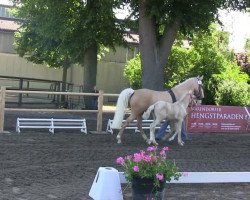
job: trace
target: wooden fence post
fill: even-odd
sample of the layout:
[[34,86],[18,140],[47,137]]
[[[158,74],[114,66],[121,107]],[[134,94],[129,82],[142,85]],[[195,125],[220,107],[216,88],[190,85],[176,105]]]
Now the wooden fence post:
[[103,91],[101,90],[99,91],[98,102],[98,108],[97,123],[97,132],[101,132],[102,130],[102,126],[103,110]]
[[0,94],[0,133],[3,133],[4,131],[4,115],[5,103],[6,87],[1,87]]
[[[22,95],[24,94],[21,93],[19,94],[18,95],[18,106],[20,107],[22,103]],[[24,79],[20,78],[19,83],[19,90],[23,90],[23,80]]]

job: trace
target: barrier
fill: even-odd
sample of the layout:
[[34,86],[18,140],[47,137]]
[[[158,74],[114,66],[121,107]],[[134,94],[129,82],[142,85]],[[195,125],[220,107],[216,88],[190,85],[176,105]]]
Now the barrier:
[[30,128],[38,128],[42,129],[45,128],[50,130],[48,131],[54,134],[54,129],[80,129],[80,131],[86,134],[87,134],[87,132],[86,119],[56,119],[52,118],[48,119],[38,118],[17,118],[16,128],[16,132],[20,133],[22,131],[19,129]]
[[[199,183],[199,184],[206,183],[250,183],[250,172],[184,172],[181,177],[177,180],[172,179],[168,184],[175,184],[182,183],[180,184]],[[95,200],[107,199],[112,200],[119,200],[124,198],[120,197],[112,198],[113,197],[105,198],[98,198],[101,197],[107,193],[112,193],[117,194],[118,188],[120,189],[121,188],[121,184],[126,184],[127,182],[125,178],[124,172],[119,172],[113,168],[112,169],[112,173],[116,174],[115,176],[109,176],[106,169],[106,171],[102,169],[106,167],[100,167],[97,173],[89,193],[90,197],[91,197]],[[112,185],[114,188],[113,192],[111,191],[109,185]],[[117,182],[117,173],[118,173],[119,181]],[[99,181],[99,176],[103,180]],[[108,181],[108,184],[105,182]],[[121,194],[122,196],[122,193],[118,193]],[[104,189],[105,186],[105,191]]]
[[[2,86],[0,90],[0,133],[4,133],[4,117],[5,111],[14,112],[59,112],[61,113],[65,112],[70,113],[68,112],[75,113],[97,113],[97,120],[96,131],[101,133],[102,129],[102,116],[104,112],[107,113],[113,113],[114,111],[107,110],[103,111],[103,99],[105,95],[107,97],[112,96],[116,97],[119,95],[115,94],[105,94],[100,90],[98,94],[96,93],[65,92],[61,92],[41,91],[32,91],[12,90],[7,90],[5,89],[7,88]],[[40,108],[36,109],[32,108],[10,108],[5,107],[6,95],[6,94],[10,95],[15,94],[13,95],[26,94],[34,94],[43,95],[48,94],[46,95],[51,95],[80,96],[98,96],[98,110],[84,110],[80,109],[76,110],[72,109],[52,109]]]
[[[170,184],[175,183],[173,184],[182,183],[250,183],[250,172],[186,172],[178,179],[180,180],[173,180],[173,179],[169,182]],[[127,183],[126,179],[125,178],[124,172],[119,172],[120,183],[123,184]]]
[[[135,120],[130,123],[129,124],[125,129],[130,129],[135,130],[135,133],[140,132],[138,129],[137,124],[137,120]],[[142,120],[142,129],[150,129],[150,124],[154,121],[152,120]],[[106,132],[112,134],[113,134],[112,124],[113,120],[109,119],[107,125]],[[165,120],[163,120],[157,127],[156,125],[156,129],[159,129],[161,125],[161,124],[165,122]],[[166,130],[166,132],[170,132],[170,126],[168,126]],[[123,124],[125,121],[126,120],[123,120]]]

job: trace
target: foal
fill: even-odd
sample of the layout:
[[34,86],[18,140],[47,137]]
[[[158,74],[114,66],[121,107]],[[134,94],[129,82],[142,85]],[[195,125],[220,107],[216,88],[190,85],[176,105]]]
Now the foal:
[[192,91],[190,89],[190,91],[184,94],[179,100],[174,103],[171,103],[163,101],[158,101],[154,104],[149,107],[144,113],[142,117],[145,119],[148,119],[152,110],[153,110],[153,116],[154,120],[150,125],[150,140],[149,138],[148,144],[154,143],[152,144],[157,145],[159,144],[155,141],[155,127],[163,120],[167,118],[171,121],[170,126],[171,124],[171,131],[170,135],[174,132],[173,136],[168,140],[170,141],[174,140],[175,137],[178,133],[178,144],[182,146],[184,145],[184,143],[181,138],[181,132],[182,122],[187,114],[187,108],[190,103],[194,104]]

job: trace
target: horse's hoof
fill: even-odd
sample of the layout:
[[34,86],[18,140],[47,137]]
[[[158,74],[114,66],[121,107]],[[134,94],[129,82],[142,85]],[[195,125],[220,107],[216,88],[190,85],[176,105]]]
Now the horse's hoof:
[[117,144],[121,144],[121,140],[119,140],[118,139]]
[[152,143],[157,146],[160,145],[155,141]]
[[147,138],[146,140],[145,138],[146,143],[151,144],[152,140],[151,140]]
[[184,142],[182,141],[180,142],[178,142],[180,146],[184,146]]
[[173,141],[173,138],[169,138],[168,141],[171,141],[169,142]]

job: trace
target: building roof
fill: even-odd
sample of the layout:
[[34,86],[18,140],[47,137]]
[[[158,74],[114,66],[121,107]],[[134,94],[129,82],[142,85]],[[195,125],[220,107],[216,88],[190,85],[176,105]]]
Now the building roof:
[[0,31],[13,32],[14,32],[22,25],[18,24],[18,22],[19,21],[15,20],[8,18],[0,17]]
[[138,34],[134,34],[130,33],[132,34],[126,34],[125,33],[124,38],[128,43],[132,43],[137,44],[139,43],[139,35]]

